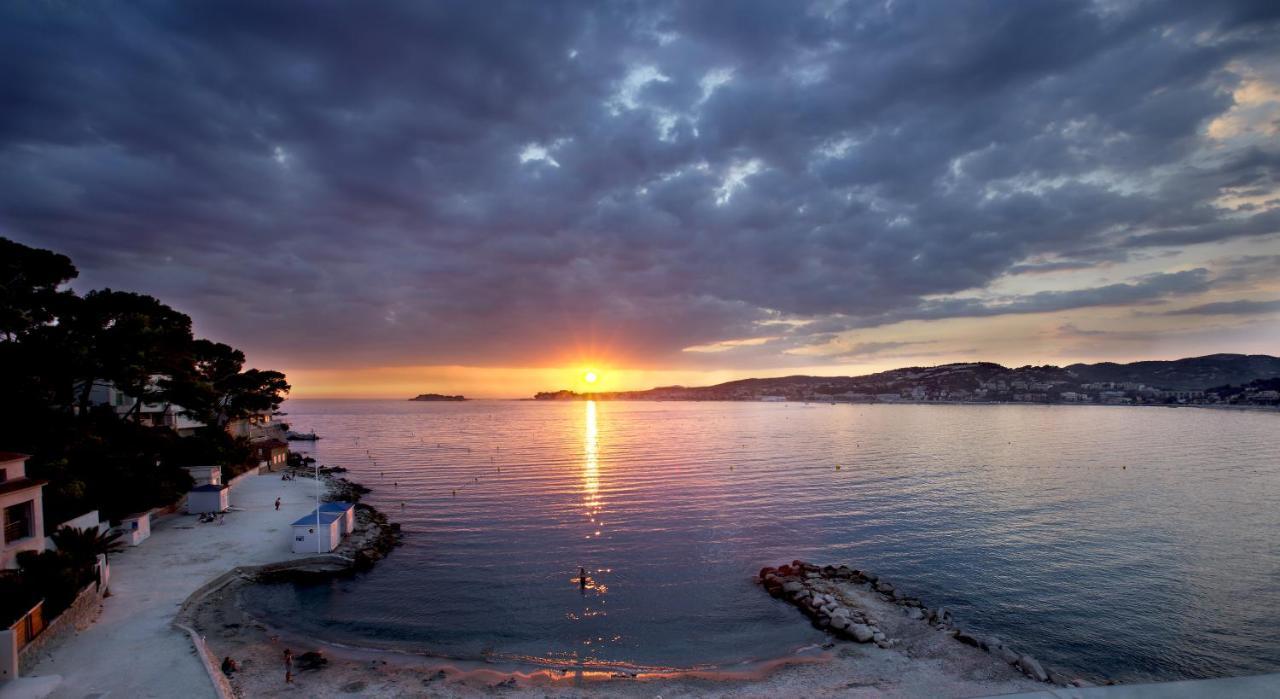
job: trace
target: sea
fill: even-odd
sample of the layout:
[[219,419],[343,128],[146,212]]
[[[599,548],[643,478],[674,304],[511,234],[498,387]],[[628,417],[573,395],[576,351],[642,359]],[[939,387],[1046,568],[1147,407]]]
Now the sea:
[[558,667],[646,670],[705,669],[782,658],[826,640],[790,606],[768,596],[752,579],[760,568],[797,559],[873,571],[931,607],[946,605],[962,628],[993,635],[1051,665],[1096,680],[1136,681],[1226,676],[1280,671],[1280,414],[1188,408],[1109,406],[866,404],[711,402],[476,401],[456,402],[290,400],[283,408],[294,430],[318,432],[320,441],[291,445],[372,489],[365,499],[402,526],[403,545],[367,573],[321,585],[255,585],[243,597],[251,613],[290,631],[346,644],[456,658]]

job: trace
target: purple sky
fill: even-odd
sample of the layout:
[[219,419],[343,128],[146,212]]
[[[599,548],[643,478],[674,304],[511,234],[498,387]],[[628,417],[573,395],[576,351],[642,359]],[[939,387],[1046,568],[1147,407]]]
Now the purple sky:
[[618,387],[788,372],[854,373],[892,366],[983,358],[1015,364],[1280,350],[1280,2],[893,2],[529,2],[279,3],[261,2],[5,3],[0,9],[0,235],[69,254],[83,271],[77,289],[108,286],[152,293],[193,316],[199,333],[245,348],[255,364],[287,369],[302,394],[370,393],[370,375],[424,389],[464,386],[492,396],[558,386],[548,368],[607,365]]

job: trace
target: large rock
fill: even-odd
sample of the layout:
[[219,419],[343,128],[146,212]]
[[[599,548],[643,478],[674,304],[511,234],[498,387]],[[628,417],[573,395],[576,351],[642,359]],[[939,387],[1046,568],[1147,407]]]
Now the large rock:
[[1021,657],[1010,648],[1003,646],[1001,646],[992,653],[1010,665],[1016,665]]
[[848,630],[855,640],[861,643],[866,643],[872,641],[874,637],[874,633],[870,627],[864,624],[850,624]]
[[783,584],[783,590],[788,593],[796,593],[804,590],[805,588],[803,584],[797,581],[790,581]]
[[980,641],[976,636],[960,629],[955,635],[956,640],[975,647],[980,647]]
[[878,592],[885,594],[892,594],[894,591],[894,586],[887,582],[881,581],[876,583],[875,588]]
[[1062,687],[1073,686],[1073,679],[1070,677],[1052,669],[1048,669],[1047,673],[1049,681]]
[[997,637],[993,636],[979,637],[980,648],[992,652],[1004,646],[1003,641]]
[[832,616],[829,623],[831,628],[842,631],[846,629],[850,626],[850,622],[848,618],[844,616]]
[[1048,682],[1048,675],[1041,665],[1035,659],[1028,655],[1024,654],[1017,660],[1017,666],[1029,676],[1039,681],[1044,682]]
[[921,620],[924,616],[922,611],[918,608],[911,607],[905,610],[906,615],[909,619],[916,620]]

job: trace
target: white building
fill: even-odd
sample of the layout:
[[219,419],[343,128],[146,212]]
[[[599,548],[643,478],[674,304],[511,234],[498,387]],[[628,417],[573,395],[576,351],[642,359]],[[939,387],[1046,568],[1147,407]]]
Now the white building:
[[320,508],[321,512],[329,512],[338,513],[342,515],[340,522],[339,532],[343,537],[349,534],[354,530],[355,507],[354,503],[339,501],[321,503]]
[[47,481],[28,478],[26,472],[27,455],[9,452],[0,452],[0,526],[3,530],[3,538],[0,542],[0,569],[16,568],[16,555],[22,551],[40,551],[45,549],[46,543],[43,521],[42,490]]
[[210,485],[222,485],[221,466],[190,466],[184,468],[192,478],[195,486]]
[[[138,421],[142,424],[159,427],[167,427],[186,437],[205,424],[185,415],[185,409],[171,403],[145,403],[137,409]],[[96,405],[110,405],[118,415],[126,415],[133,412],[138,403],[137,399],[126,394],[117,388],[110,382],[95,383],[90,392],[90,401]],[[151,377],[151,385],[155,384],[166,377],[159,375]]]
[[338,512],[314,511],[292,523],[293,535],[292,549],[294,553],[306,554],[325,553],[330,552],[338,546],[341,540],[341,523],[345,516]]
[[229,506],[229,486],[221,483],[217,484],[208,484],[196,486],[189,492],[187,502],[187,511],[192,514],[205,513],[218,513],[226,511]]
[[120,524],[114,529],[122,534],[122,541],[131,546],[138,546],[151,535],[150,524],[151,516],[149,512],[145,512],[124,517],[120,520]]

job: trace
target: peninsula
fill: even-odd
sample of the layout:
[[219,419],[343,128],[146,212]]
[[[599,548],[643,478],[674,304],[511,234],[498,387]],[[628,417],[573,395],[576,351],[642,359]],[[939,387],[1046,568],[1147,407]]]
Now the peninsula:
[[861,376],[796,376],[745,379],[704,387],[669,386],[637,391],[609,392],[546,391],[533,396],[538,400],[634,400],[875,402],[975,402],[1055,403],[1280,406],[1280,358],[1268,355],[1218,354],[1168,361],[1143,361],[1126,364],[1110,363],[1008,367],[989,362],[956,363],[930,367],[908,367]]

